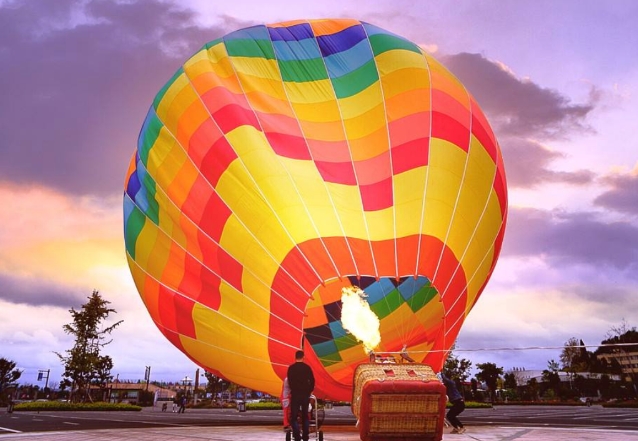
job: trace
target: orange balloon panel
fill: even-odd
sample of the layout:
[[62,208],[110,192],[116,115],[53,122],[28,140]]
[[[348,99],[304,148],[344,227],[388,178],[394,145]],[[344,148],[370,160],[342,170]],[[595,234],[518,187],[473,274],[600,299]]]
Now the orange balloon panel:
[[341,289],[355,284],[366,292],[369,306],[379,319],[381,339],[378,351],[397,352],[406,347],[412,357],[439,370],[465,319],[491,275],[500,250],[507,212],[506,182],[499,146],[481,110],[459,81],[417,45],[370,24],[352,20],[298,21],[241,29],[208,43],[187,60],[157,95],[144,122],[126,180],[124,202],[126,252],[134,281],[156,325],[168,340],[205,369],[248,387],[277,395],[296,350],[303,347],[316,376],[317,397],[350,400],[354,368],[369,359],[361,343],[342,326]]

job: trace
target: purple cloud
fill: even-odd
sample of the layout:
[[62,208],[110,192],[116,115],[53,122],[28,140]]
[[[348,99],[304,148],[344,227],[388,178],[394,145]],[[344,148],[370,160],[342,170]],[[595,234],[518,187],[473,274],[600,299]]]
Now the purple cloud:
[[513,187],[529,188],[546,183],[564,183],[574,185],[583,185],[591,182],[595,174],[588,170],[566,171],[554,171],[550,169],[552,162],[562,157],[562,154],[548,150],[536,140],[548,140],[565,138],[573,133],[593,130],[586,124],[586,118],[598,101],[598,94],[592,89],[590,103],[579,105],[571,104],[568,99],[556,91],[541,87],[531,81],[519,79],[498,63],[493,62],[478,54],[461,53],[454,55],[448,55],[441,58],[442,62],[459,78],[477,100],[488,117],[500,141],[508,176],[508,184]]
[[602,182],[611,188],[594,199],[594,204],[609,209],[629,214],[638,215],[638,173],[634,173],[610,175],[602,178]]
[[39,280],[16,277],[4,274],[0,274],[0,299],[13,304],[20,304],[36,306],[49,306],[67,308],[78,307],[83,303],[82,300],[91,294],[83,292],[77,289],[69,288],[69,286],[57,284],[49,280]]
[[564,136],[574,131],[591,130],[584,120],[594,107],[596,101],[582,105],[571,104],[568,99],[554,90],[543,88],[529,80],[519,79],[501,65],[491,61],[478,54],[461,53],[442,57],[442,61],[463,83],[476,98],[485,112],[493,116],[492,123],[499,135],[531,137],[538,139],[551,139]]
[[69,0],[59,1],[36,0],[27,2],[13,2],[0,8],[0,58],[0,95],[4,98],[0,110],[0,130],[3,134],[3,144],[0,150],[0,177],[22,184],[36,182],[67,192],[78,194],[94,193],[105,194],[121,191],[128,162],[134,150],[142,122],[155,94],[186,58],[205,43],[224,34],[227,29],[204,29],[197,26],[192,12],[163,1],[117,2],[91,1],[87,3]]
[[586,170],[580,170],[572,172],[556,171],[549,168],[553,161],[565,157],[562,153],[549,150],[538,143],[529,139],[509,137],[505,139],[505,143],[503,147],[503,156],[506,168],[509,187],[531,188],[544,183],[566,183],[574,185],[584,185],[592,182],[595,176],[593,172]]
[[592,213],[578,213],[550,212],[527,208],[523,209],[510,207],[508,219],[508,230],[505,238],[502,255],[519,257],[532,256],[541,256],[551,263],[557,265],[569,265],[582,264],[624,272],[628,275],[635,277],[638,272],[638,227],[627,222],[616,222],[606,223],[600,220]]

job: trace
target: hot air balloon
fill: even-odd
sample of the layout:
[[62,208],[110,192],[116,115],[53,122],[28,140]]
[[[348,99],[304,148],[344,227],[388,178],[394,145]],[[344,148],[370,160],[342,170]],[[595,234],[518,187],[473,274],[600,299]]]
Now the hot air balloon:
[[482,111],[463,85],[429,54],[411,41],[367,23],[348,19],[295,21],[245,28],[208,43],[187,60],[157,94],[144,121],[126,179],[124,197],[124,229],[126,256],[136,287],[155,324],[168,340],[202,368],[246,387],[277,395],[296,350],[303,347],[316,376],[315,394],[320,398],[350,400],[354,368],[369,357],[360,341],[343,327],[341,313],[342,289],[355,286],[364,291],[368,305],[378,318],[380,338],[376,351],[407,351],[412,358],[439,370],[466,317],[484,289],[497,260],[505,228],[507,209],[506,181],[499,145]]

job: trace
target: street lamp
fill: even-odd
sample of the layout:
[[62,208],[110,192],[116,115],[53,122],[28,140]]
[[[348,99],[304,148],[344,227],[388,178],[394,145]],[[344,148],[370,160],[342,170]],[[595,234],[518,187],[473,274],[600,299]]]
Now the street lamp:
[[189,395],[189,391],[192,380],[192,379],[187,376],[186,376],[181,380],[182,382],[184,392],[187,396]]

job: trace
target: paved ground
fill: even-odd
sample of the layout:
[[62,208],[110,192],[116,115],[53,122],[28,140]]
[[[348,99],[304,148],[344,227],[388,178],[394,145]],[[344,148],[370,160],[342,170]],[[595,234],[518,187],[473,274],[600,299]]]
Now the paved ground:
[[[148,441],[205,441],[209,440],[222,441],[248,440],[255,441],[284,441],[285,437],[281,427],[198,427],[127,429],[53,432],[37,432],[0,435],[0,441],[28,440],[41,441],[106,441],[125,440]],[[447,428],[442,439],[448,441],[454,440],[507,441],[594,441],[602,440],[625,441],[638,441],[638,432],[591,429],[561,429],[518,427],[467,426],[468,430],[464,435],[450,434]],[[323,426],[324,441],[360,441],[356,427],[332,426]],[[316,440],[316,433],[311,436],[311,440]]]
[[[122,412],[116,415],[96,412],[3,413],[0,409],[0,441],[112,441],[116,440],[165,441],[181,440],[190,441],[230,441],[240,440],[263,441],[285,441],[285,435],[281,427],[281,412],[267,412],[253,411],[241,413],[233,409],[223,410],[211,410],[193,409],[184,414],[163,413],[158,410],[144,408],[141,413]],[[532,406],[502,406],[492,409],[467,409],[462,418],[468,430],[464,435],[451,434],[449,428],[445,430],[443,440],[514,441],[595,441],[638,441],[638,409],[608,409],[597,406],[591,408],[575,407],[540,408]],[[326,415],[325,424],[321,427],[325,441],[359,441],[360,437],[353,416],[347,407],[331,409]],[[310,440],[318,439],[314,433]]]

